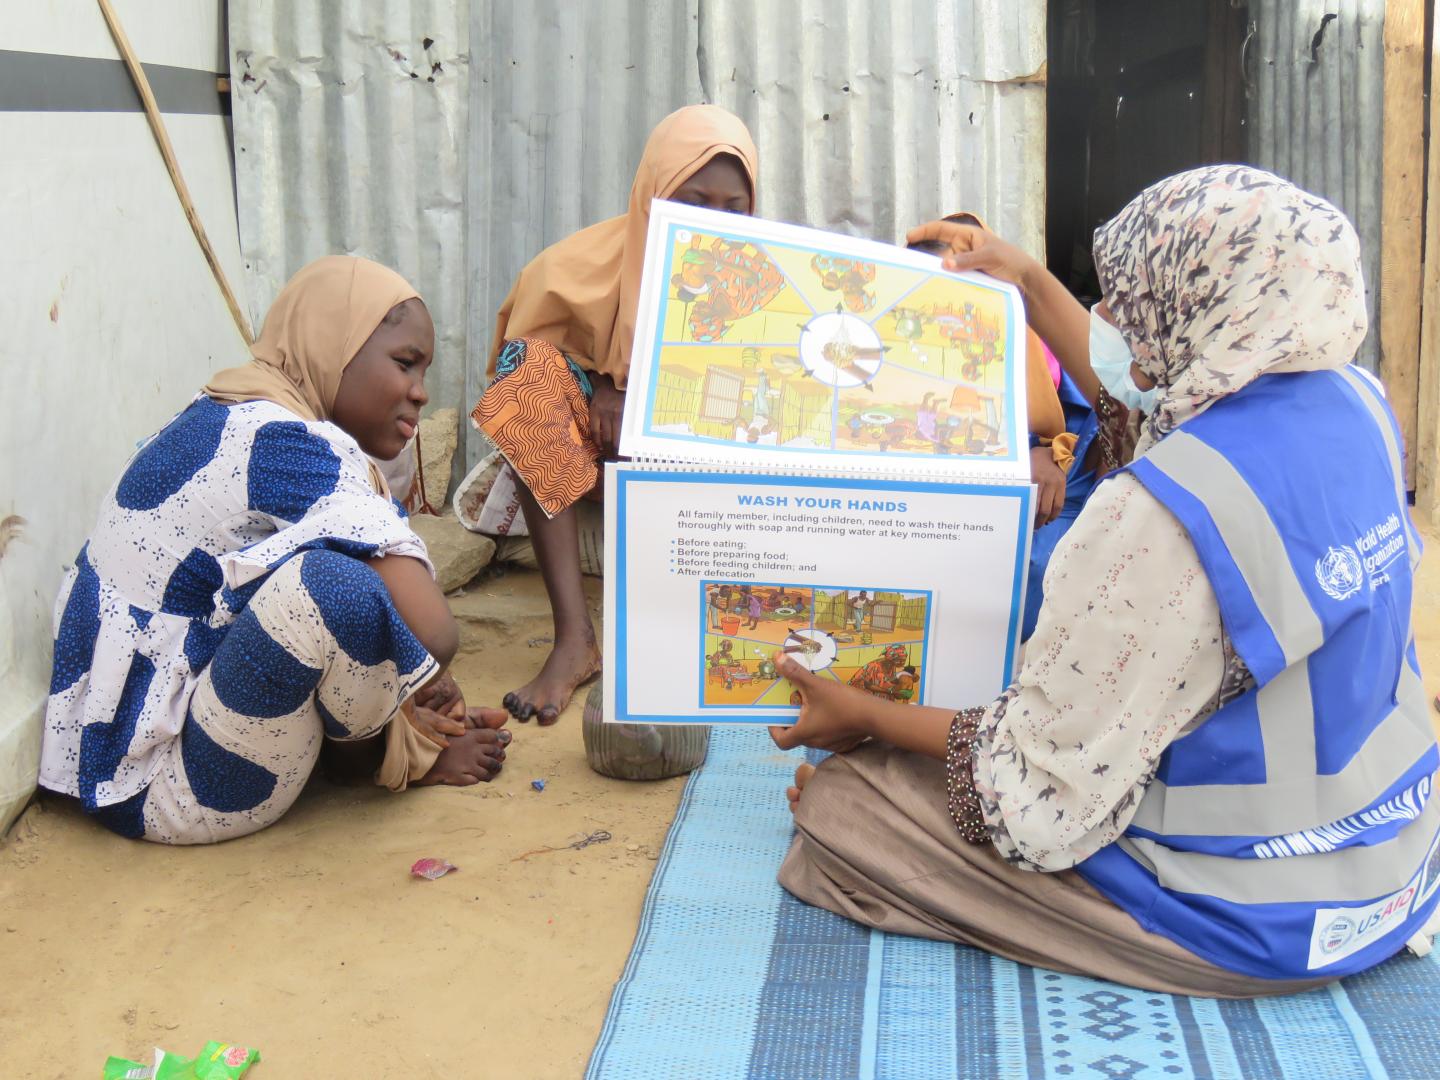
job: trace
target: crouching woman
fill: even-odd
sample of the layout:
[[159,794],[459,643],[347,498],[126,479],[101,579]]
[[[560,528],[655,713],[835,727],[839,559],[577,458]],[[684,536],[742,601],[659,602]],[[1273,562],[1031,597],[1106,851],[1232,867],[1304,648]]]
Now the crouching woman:
[[173,844],[208,843],[249,834],[277,821],[294,802],[327,745],[349,750],[348,759],[368,762],[378,782],[397,791],[412,783],[468,784],[491,779],[502,766],[508,739],[502,711],[469,709],[446,669],[458,646],[457,630],[424,551],[369,458],[394,458],[415,432],[435,336],[430,316],[415,290],[396,273],[362,258],[328,257],[304,267],[276,297],[248,364],[218,373],[202,393],[135,454],[106,498],[57,600],[55,657],[42,746],[41,785],[78,799],[86,812],[120,835]]

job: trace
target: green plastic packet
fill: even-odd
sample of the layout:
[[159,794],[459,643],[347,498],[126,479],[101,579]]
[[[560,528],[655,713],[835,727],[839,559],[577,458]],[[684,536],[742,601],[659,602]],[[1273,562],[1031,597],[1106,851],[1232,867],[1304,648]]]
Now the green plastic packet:
[[191,1060],[156,1048],[153,1063],[148,1065],[112,1056],[106,1061],[101,1080],[236,1080],[260,1059],[259,1051],[234,1044],[212,1041],[207,1043],[201,1053]]

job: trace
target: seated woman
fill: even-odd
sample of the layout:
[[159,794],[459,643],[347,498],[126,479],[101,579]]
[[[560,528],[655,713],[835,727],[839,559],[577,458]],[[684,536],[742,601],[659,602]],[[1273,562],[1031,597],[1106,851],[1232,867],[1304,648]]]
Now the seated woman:
[[412,532],[368,457],[396,457],[416,430],[435,338],[430,316],[415,290],[393,271],[363,259],[330,256],[301,269],[277,296],[247,365],[223,371],[134,456],[111,491],[58,599],[54,665],[42,746],[41,785],[79,799],[85,811],[121,835],[172,844],[206,843],[246,835],[277,821],[294,802],[326,746],[346,750],[391,790],[413,783],[471,784],[493,778],[505,759],[504,711],[468,709],[446,667],[458,647],[458,630],[432,575],[423,542]]
[[554,645],[537,677],[504,697],[504,705],[517,719],[554,723],[578,687],[599,672],[600,656],[582,585],[576,502],[585,496],[600,497],[600,461],[616,457],[651,201],[658,198],[749,215],[754,209],[757,153],[747,129],[737,117],[716,105],[684,107],[665,118],[651,133],[631,190],[628,213],[590,227],[546,249],[524,268],[499,313],[491,360],[491,382],[471,416],[495,444],[519,478],[520,500],[554,614]]
[[[779,879],[797,897],[884,930],[963,942],[1024,963],[1175,993],[1242,997],[1298,990],[1377,965],[1423,931],[1440,903],[1440,801],[1431,796],[1440,755],[1429,723],[1411,628],[1412,578],[1421,547],[1408,521],[1396,424],[1373,382],[1348,364],[1367,329],[1357,234],[1336,208],[1267,173],[1230,164],[1187,172],[1151,186],[1096,234],[1096,260],[1106,299],[1094,312],[1159,395],[1133,462],[1101,483],[1054,554],[1038,626],[1018,680],[994,702],[957,712],[880,701],[780,662],[804,700],[796,726],[771,729],[777,744],[844,751],[800,772],[790,794],[798,830]],[[980,229],[936,222],[916,232],[951,244],[950,268],[985,271],[1021,286],[1035,327],[1063,360],[1085,357],[1088,315],[1036,261]]]

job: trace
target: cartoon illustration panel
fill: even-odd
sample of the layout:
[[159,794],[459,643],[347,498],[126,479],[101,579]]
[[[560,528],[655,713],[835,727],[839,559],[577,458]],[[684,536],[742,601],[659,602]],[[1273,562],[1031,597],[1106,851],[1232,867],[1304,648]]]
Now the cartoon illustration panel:
[[670,283],[660,313],[647,434],[712,443],[749,444],[783,449],[920,456],[953,455],[992,457],[1008,455],[1006,352],[1016,345],[1002,292],[929,270],[708,233],[676,226],[671,228],[664,277]]
[[776,583],[702,581],[698,598],[702,622],[700,666],[700,707],[795,708],[799,697],[776,672],[775,653],[789,653],[811,670],[887,699],[909,704],[920,704],[934,596],[930,591],[859,587],[799,586]]

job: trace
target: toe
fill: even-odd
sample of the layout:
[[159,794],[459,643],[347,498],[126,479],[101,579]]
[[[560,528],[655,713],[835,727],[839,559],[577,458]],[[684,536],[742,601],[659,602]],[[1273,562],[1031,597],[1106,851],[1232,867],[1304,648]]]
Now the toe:
[[557,722],[559,718],[559,709],[553,705],[548,705],[537,711],[536,718],[541,726],[548,726]]

